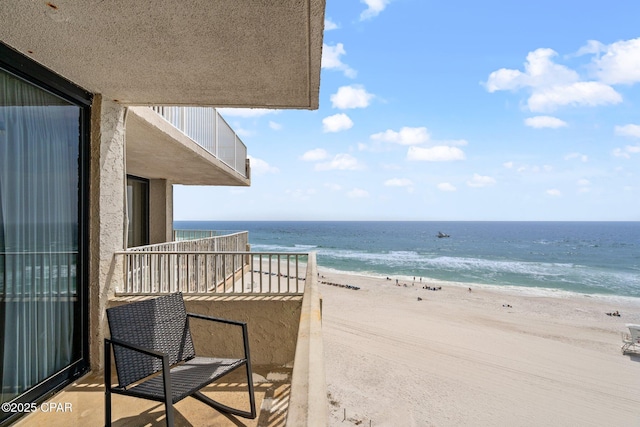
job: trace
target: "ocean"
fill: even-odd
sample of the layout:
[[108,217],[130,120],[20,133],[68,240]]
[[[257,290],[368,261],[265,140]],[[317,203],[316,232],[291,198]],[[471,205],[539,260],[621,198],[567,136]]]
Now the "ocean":
[[[535,294],[561,294],[565,292],[581,294],[640,298],[640,222],[429,222],[363,221],[175,221],[175,229],[194,229],[248,231],[252,252],[316,252],[319,267],[346,273],[396,278],[403,280],[426,278],[506,288],[515,288]],[[446,233],[449,237],[437,238],[439,232]]]

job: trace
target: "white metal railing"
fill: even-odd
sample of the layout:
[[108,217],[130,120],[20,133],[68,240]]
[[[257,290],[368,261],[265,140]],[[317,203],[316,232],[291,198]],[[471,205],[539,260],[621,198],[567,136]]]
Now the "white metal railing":
[[[116,253],[125,257],[123,286],[115,292],[124,295],[158,294],[180,292],[187,294],[302,294],[304,287],[307,253],[267,253],[249,252],[248,232],[225,232],[209,230],[174,230],[174,236],[177,241],[131,248]],[[180,240],[178,239],[198,237],[194,240]]]
[[207,107],[161,106],[153,106],[152,109],[210,153],[229,166],[245,178],[249,178],[249,169],[246,146],[238,136],[222,117],[215,108]]
[[117,252],[125,257],[125,268],[124,287],[115,291],[119,295],[155,295],[179,292],[192,295],[241,294],[303,294],[305,281],[307,253],[261,253],[242,251],[221,252],[203,251],[127,251]]
[[[180,240],[143,246],[128,248],[126,252],[158,252],[167,251],[171,252],[192,251],[243,251],[247,250],[248,244],[248,232],[244,231],[232,232],[234,231],[194,230],[191,233],[200,233],[202,237],[191,240]],[[173,231],[175,237],[177,229]],[[209,233],[209,236],[204,234]]]
[[[173,240],[176,241],[192,240],[197,239],[203,239],[212,237],[216,237],[228,235],[233,235],[243,233],[247,233],[240,231],[218,230],[197,230],[177,229],[173,229]],[[238,244],[238,248],[241,248],[240,244]],[[244,243],[247,244],[246,240]]]

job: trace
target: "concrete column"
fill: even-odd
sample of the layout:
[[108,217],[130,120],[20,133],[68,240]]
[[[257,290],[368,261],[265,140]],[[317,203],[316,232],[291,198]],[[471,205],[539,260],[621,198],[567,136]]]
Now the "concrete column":
[[151,244],[168,242],[173,240],[173,186],[166,179],[151,179],[149,182],[149,243]]
[[90,262],[89,311],[90,320],[89,329],[90,362],[92,370],[101,370],[103,363],[103,340],[107,331],[106,312],[109,298],[113,295],[117,286],[122,286],[124,271],[123,257],[114,255],[125,248],[124,229],[125,216],[124,205],[126,179],[125,170],[125,107],[113,101],[102,99],[101,95],[96,95],[93,102],[91,123],[90,176]]

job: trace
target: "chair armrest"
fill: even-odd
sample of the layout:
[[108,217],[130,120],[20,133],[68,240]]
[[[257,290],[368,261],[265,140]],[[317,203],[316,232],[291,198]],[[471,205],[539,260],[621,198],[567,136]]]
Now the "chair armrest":
[[169,357],[168,354],[153,350],[115,339],[105,338],[104,341],[105,368],[104,372],[105,380],[105,390],[109,393],[113,391],[111,383],[111,345],[119,346],[153,357],[157,358],[162,360],[162,373],[164,392],[165,397],[168,396],[172,396],[171,390],[170,377]]
[[124,341],[108,338],[104,338],[105,344],[109,343],[115,346],[119,346],[135,351],[154,357],[161,359],[169,356],[164,353],[154,350],[135,345]]
[[246,326],[246,322],[237,321],[228,319],[220,318],[204,315],[193,313],[187,313],[187,316],[190,317],[205,320],[213,321],[232,325],[241,326]]

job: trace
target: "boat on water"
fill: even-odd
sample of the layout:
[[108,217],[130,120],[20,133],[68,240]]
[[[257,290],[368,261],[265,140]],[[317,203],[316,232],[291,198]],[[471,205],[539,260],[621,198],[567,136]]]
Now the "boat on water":
[[440,232],[439,231],[437,237],[440,238],[446,238],[450,237],[450,235]]

